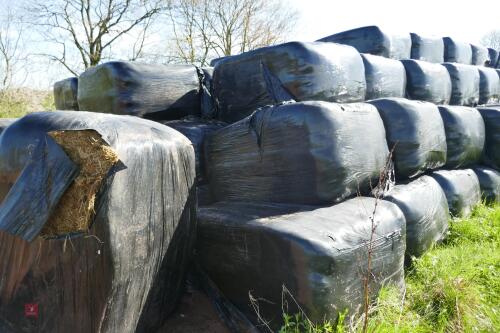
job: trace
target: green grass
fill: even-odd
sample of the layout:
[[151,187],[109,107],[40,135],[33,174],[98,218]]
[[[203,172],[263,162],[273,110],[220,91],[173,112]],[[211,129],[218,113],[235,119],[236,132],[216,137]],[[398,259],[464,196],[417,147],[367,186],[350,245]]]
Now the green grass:
[[[500,332],[500,204],[490,207],[483,205],[477,206],[471,217],[466,219],[455,219],[451,223],[449,236],[445,242],[435,247],[418,259],[413,259],[412,266],[406,270],[406,292],[403,298],[396,289],[386,288],[382,290],[369,318],[369,332],[376,332]],[[339,332],[341,328],[348,332],[360,332],[362,324],[337,327],[331,323],[315,325],[302,320],[303,330],[294,330],[300,317],[288,317],[288,326],[292,329],[282,328],[281,333],[310,332],[316,333]]]

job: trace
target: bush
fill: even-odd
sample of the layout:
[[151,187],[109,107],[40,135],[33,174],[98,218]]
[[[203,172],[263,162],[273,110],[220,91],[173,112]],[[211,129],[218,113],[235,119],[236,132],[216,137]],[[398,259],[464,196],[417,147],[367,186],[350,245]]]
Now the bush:
[[0,91],[0,118],[19,118],[30,112],[48,110],[54,110],[55,108],[52,91],[45,91],[33,90],[25,88],[20,88],[18,89],[12,89]]

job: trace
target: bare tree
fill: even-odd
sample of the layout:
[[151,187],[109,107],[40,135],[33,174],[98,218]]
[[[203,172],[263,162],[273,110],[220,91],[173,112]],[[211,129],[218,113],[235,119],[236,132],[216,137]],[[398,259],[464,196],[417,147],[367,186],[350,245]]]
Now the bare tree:
[[127,37],[130,39],[131,33],[135,31],[135,40],[128,42],[132,51],[134,59],[140,56],[142,52],[147,31],[152,21],[161,11],[166,9],[167,0],[48,0],[44,1],[34,0],[28,0],[28,10],[33,27],[41,33],[46,41],[60,46],[49,53],[43,53],[51,59],[60,63],[69,71],[75,75],[83,68],[85,69],[99,64],[103,58],[111,56],[111,47]]
[[22,49],[22,44],[23,26],[20,24],[16,24],[15,19],[10,9],[7,7],[5,14],[0,17],[0,91],[3,91],[9,88],[13,80],[14,74],[20,70],[23,66],[23,61],[26,61],[26,56],[21,53]]
[[288,4],[282,0],[174,0],[169,10],[173,33],[174,44],[175,48],[174,52],[180,62],[193,63],[205,65],[210,57],[226,56],[251,50],[256,48],[275,44],[284,41],[288,33],[292,31],[297,19],[297,13],[294,9],[288,8]]
[[492,48],[496,50],[500,50],[500,30],[492,30],[483,36],[481,40],[482,45]]

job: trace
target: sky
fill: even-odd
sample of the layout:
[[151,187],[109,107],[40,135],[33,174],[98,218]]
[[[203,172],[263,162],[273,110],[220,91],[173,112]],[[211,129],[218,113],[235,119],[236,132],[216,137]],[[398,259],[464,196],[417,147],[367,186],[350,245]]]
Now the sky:
[[[295,31],[288,36],[286,40],[312,41],[342,31],[369,25],[379,25],[385,32],[399,34],[414,32],[422,35],[449,36],[471,43],[479,43],[482,36],[489,31],[500,28],[500,0],[476,0],[472,1],[428,0],[409,1],[395,0],[283,0],[298,11],[299,16]],[[46,89],[51,87],[54,81],[71,76],[62,66],[42,60],[37,60],[29,69],[30,75],[20,74],[23,79],[22,85],[40,89]],[[164,34],[159,32],[150,37],[150,42],[156,45],[165,44]],[[24,0],[0,0],[0,9],[13,4],[22,4]],[[130,45],[122,41],[115,46],[115,50],[119,51],[121,46]],[[44,47],[30,41],[32,48],[39,50]]]
[[449,36],[472,43],[478,43],[484,34],[494,29],[500,29],[500,0],[454,0],[420,0],[416,1],[392,0],[288,0],[299,11],[301,18],[297,25],[296,31],[290,36],[290,40],[315,40],[342,31],[358,27],[370,25],[377,25],[389,33],[400,33],[413,32],[424,35]]

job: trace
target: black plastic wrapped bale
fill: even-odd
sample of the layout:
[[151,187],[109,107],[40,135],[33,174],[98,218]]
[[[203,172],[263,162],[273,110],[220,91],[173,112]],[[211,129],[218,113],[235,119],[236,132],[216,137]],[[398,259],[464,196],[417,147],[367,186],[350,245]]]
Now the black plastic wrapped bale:
[[485,143],[483,153],[483,161],[488,165],[500,170],[500,104],[499,106],[479,107],[478,109],[482,117],[485,124]]
[[480,82],[479,72],[476,66],[456,63],[443,63],[442,65],[447,69],[450,76],[452,89],[451,92],[450,104],[455,105],[476,106],[479,101],[479,80]]
[[439,106],[440,113],[443,120],[446,135],[447,153],[445,168],[460,168],[476,164],[481,161],[482,154],[485,140],[485,127],[484,122],[478,110],[474,108],[461,106]]
[[[155,332],[174,308],[181,294],[186,267],[190,260],[196,231],[195,160],[192,146],[184,136],[169,127],[140,118],[75,111],[31,113],[7,128],[0,137],[0,175],[20,174],[3,203],[0,212],[0,305],[0,321],[16,332]],[[100,165],[104,160],[80,156],[83,160],[75,161],[79,150],[93,152],[97,147],[117,157],[117,162],[104,176],[101,186],[84,192],[95,185],[79,186],[89,179],[85,173],[88,165]],[[39,318],[25,317],[22,312],[25,304],[36,303],[39,307]],[[80,219],[80,209],[91,212],[86,224],[78,227],[66,223]],[[70,190],[76,188],[91,196],[81,203],[73,200],[79,196]],[[67,211],[75,213],[67,220],[60,219]],[[75,136],[90,140],[58,140]],[[46,228],[59,231],[48,233]],[[36,237],[45,234],[50,238]]]
[[386,131],[389,150],[393,150],[393,158],[395,166],[395,174],[397,179],[413,178],[429,169],[439,168],[445,164],[447,151],[444,126],[437,106],[430,103],[419,101],[413,101],[400,98],[389,98],[370,101],[378,110],[384,123]]
[[497,64],[497,62],[499,58],[499,52],[496,50],[492,48],[488,48],[489,60],[488,67],[495,68]]
[[[366,275],[368,245],[371,233],[371,218],[375,203],[373,198],[359,197],[330,207],[322,208],[306,206],[265,203],[222,202],[198,210],[198,230],[197,247],[198,259],[211,278],[226,297],[250,318],[256,321],[256,311],[250,306],[249,291],[255,300],[266,300],[258,302],[259,312],[265,320],[269,320],[272,327],[279,328],[282,320],[282,294],[288,302],[288,313],[293,314],[298,310],[289,297],[290,293],[313,322],[321,322],[325,319],[335,320],[337,315],[344,310],[359,311],[363,303],[363,280]],[[398,207],[390,202],[379,200],[374,218],[377,223],[373,236],[372,270],[370,295],[375,298],[381,285],[394,284],[404,286],[405,219]]]
[[53,94],[54,92],[54,100],[55,106],[57,110],[79,110],[77,99],[78,87],[78,78],[72,77],[54,83]]
[[200,114],[200,82],[198,69],[194,66],[188,65],[174,65],[148,64],[133,62],[111,61],[86,70],[79,78],[78,103],[81,110],[124,115],[130,115],[158,120],[168,120],[179,119],[185,116]]
[[448,203],[450,214],[456,217],[466,217],[470,215],[474,207],[481,202],[481,196],[479,180],[475,173],[470,169],[462,169],[458,170],[442,170],[434,171],[430,176],[434,178],[439,184],[445,193]]
[[228,122],[235,122],[249,115],[259,107],[291,100],[301,101],[310,100],[316,100],[345,103],[363,101],[365,97],[366,89],[363,64],[360,54],[353,48],[348,46],[329,43],[310,43],[292,42],[274,46],[262,48],[225,59],[217,63],[214,69],[213,86],[214,96],[218,104],[219,119]]
[[369,193],[371,184],[376,187],[380,172],[384,169],[388,153],[384,127],[381,118],[373,106],[363,103],[339,104],[313,101],[286,104],[272,107],[263,108],[241,121],[219,130],[212,135],[207,142],[207,149],[209,183],[217,200],[252,201],[263,201],[305,204],[328,204],[341,201],[357,193]]
[[443,37],[444,47],[444,62],[453,62],[471,65],[472,63],[472,49],[470,44],[465,42],[459,41],[450,37]]
[[448,104],[450,100],[452,87],[450,76],[446,68],[440,64],[431,63],[417,60],[401,60],[406,70],[407,83],[406,92],[408,98],[416,100],[431,102],[435,104]]
[[[5,197],[12,186],[15,180],[14,177],[2,177],[0,174],[0,203],[1,203],[4,197]],[[18,119],[16,118],[0,118],[0,134],[9,126]],[[1,325],[1,321],[0,324],[0,332],[3,332]]]
[[216,64],[221,61],[225,59],[231,57],[229,56],[224,56],[222,57],[216,58],[211,60],[209,64],[210,67],[215,67]]
[[487,48],[483,46],[471,44],[472,56],[472,65],[483,66],[487,65],[489,60],[489,53]]
[[18,119],[16,118],[0,118],[0,134],[9,126]]
[[384,32],[378,26],[367,26],[341,32],[318,40],[319,41],[349,45],[357,49],[361,53],[365,53],[396,59],[406,59],[410,57],[411,45],[411,40],[409,34],[404,36],[393,36]]
[[424,61],[435,63],[442,63],[444,60],[444,43],[441,37],[424,36],[414,33],[410,33],[411,37],[411,59],[419,60]]
[[399,61],[369,54],[362,54],[365,71],[366,85],[367,85],[366,94],[366,100],[388,97],[405,97],[406,79],[406,73],[403,65]]
[[407,33],[403,34],[390,34],[391,47],[390,51],[390,55],[389,57],[396,60],[409,59],[411,58],[411,46],[412,44],[410,34]]
[[477,176],[479,181],[481,190],[482,198],[486,203],[491,203],[500,202],[500,172],[493,169],[482,166],[477,166],[473,168],[473,170]]
[[395,203],[401,210],[405,216],[406,224],[406,256],[420,256],[423,254],[435,244],[445,238],[448,229],[449,211],[447,200],[445,195],[440,185],[432,177],[426,176],[422,176],[417,179],[408,183],[396,185],[389,191],[384,194],[383,199]]
[[219,129],[227,125],[228,124],[216,121],[204,120],[194,118],[188,119],[169,121],[163,122],[163,124],[171,127],[183,134],[190,140],[194,148],[196,160],[196,172],[198,184],[206,182],[206,172],[205,163],[206,159],[205,152],[205,141],[208,136],[209,135]]
[[499,102],[500,94],[500,77],[496,70],[491,68],[483,67],[478,67],[480,78],[480,85],[479,104],[491,104]]

